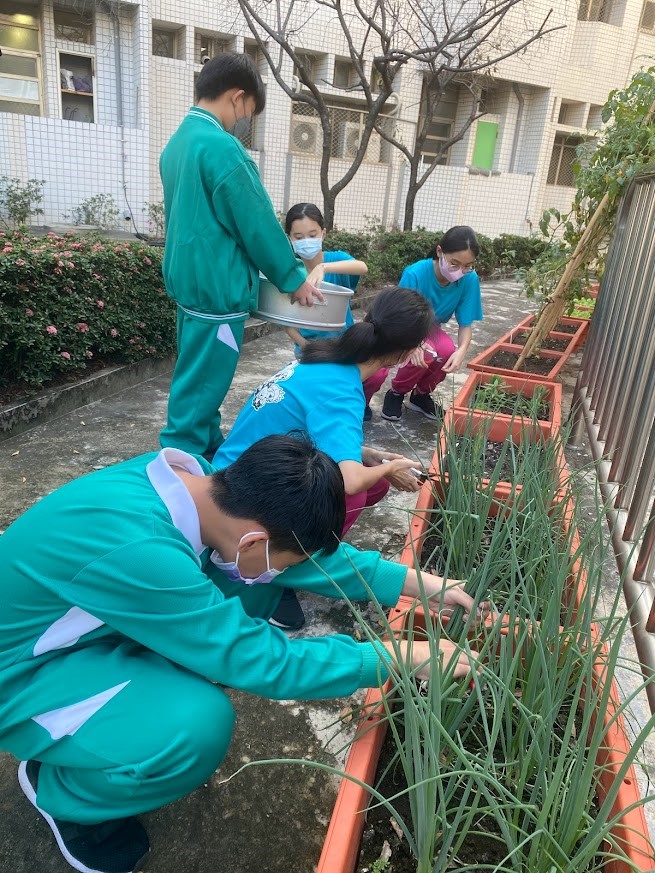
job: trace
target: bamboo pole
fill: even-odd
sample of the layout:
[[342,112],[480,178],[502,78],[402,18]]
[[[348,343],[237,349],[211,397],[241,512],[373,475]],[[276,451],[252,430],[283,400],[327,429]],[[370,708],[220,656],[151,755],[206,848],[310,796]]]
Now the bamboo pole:
[[[566,293],[573,277],[581,265],[587,258],[596,256],[598,245],[603,236],[604,230],[600,222],[610,203],[609,193],[606,192],[597,207],[582,234],[556,288],[539,315],[513,369],[518,370],[535,347],[541,344],[543,340],[559,321],[565,310],[567,303]],[[655,112],[655,99],[642,121],[642,127],[650,124]]]

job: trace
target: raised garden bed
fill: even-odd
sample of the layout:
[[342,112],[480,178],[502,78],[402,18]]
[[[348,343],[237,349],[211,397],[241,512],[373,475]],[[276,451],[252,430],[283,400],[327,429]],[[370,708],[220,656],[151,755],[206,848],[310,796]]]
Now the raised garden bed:
[[539,381],[552,381],[557,378],[567,359],[562,353],[545,350],[540,351],[537,355],[529,357],[523,364],[521,370],[513,370],[521,352],[522,347],[500,342],[493,345],[475,357],[467,364],[471,370],[514,376],[520,376]]
[[475,372],[470,375],[454,401],[454,408],[463,409],[477,417],[496,420],[507,428],[508,434],[511,428],[515,439],[517,433],[513,426],[515,422],[519,422],[521,429],[532,426],[536,422],[545,437],[551,436],[561,423],[562,386],[558,383],[538,383],[523,376],[503,376],[480,372]]
[[[563,868],[589,873],[628,873],[632,871],[652,871],[655,865],[633,767],[621,767],[629,753],[630,744],[621,715],[613,681],[607,678],[608,652],[600,646],[595,650],[596,641],[594,626],[586,625],[590,634],[586,648],[596,653],[591,683],[582,683],[586,701],[605,701],[596,715],[591,715],[587,702],[569,709],[577,728],[567,734],[569,740],[579,738],[582,750],[588,732],[600,719],[603,733],[596,755],[598,783],[590,782],[596,789],[596,815],[606,796],[611,795],[611,807],[607,819],[612,822],[612,839],[625,855],[614,850],[614,857],[591,858],[579,867],[566,867],[567,859],[562,859]],[[374,850],[359,869],[357,865],[368,794],[365,787],[344,778],[341,784],[335,810],[318,867],[318,873],[353,873],[357,870],[417,871],[416,860],[407,858],[407,866],[398,851],[398,828],[390,825],[395,836],[388,838],[392,851],[391,867],[371,867],[377,856]],[[358,738],[351,749],[345,772],[369,784],[375,784],[376,765],[388,726],[390,708],[389,697],[382,705],[383,697],[379,689],[372,689],[367,696],[363,716],[358,727]],[[480,869],[484,863],[498,864],[496,832],[489,817],[491,807],[487,804],[486,821],[482,816],[459,831],[474,835],[457,848],[457,863],[452,868],[448,860],[434,869]],[[420,553],[427,528],[433,515],[437,491],[426,482],[419,497],[419,506],[423,511],[417,514],[402,560],[411,566],[416,552]],[[403,598],[391,612],[390,619],[396,632],[407,633],[408,624],[420,628],[420,610],[416,610],[408,599]],[[469,718],[481,693],[477,688],[469,696],[456,701],[462,712],[461,731],[470,730]],[[448,827],[437,826],[437,846],[458,828],[451,818]],[[523,696],[520,709],[529,708],[529,701]],[[393,686],[389,680],[383,693],[390,694]],[[541,651],[552,653],[550,641]],[[555,731],[564,725],[558,716]],[[386,808],[379,816],[390,820]],[[605,847],[602,843],[595,852],[602,854]],[[393,795],[402,790],[402,784],[397,784]],[[551,812],[555,815],[560,812],[557,803]],[[452,755],[448,745],[441,754]],[[517,815],[523,815],[523,806],[518,806]],[[616,779],[621,770],[621,782],[617,786]],[[553,662],[558,665],[560,655],[556,655]],[[529,745],[525,752],[534,753]],[[369,834],[365,843],[372,844]],[[504,869],[518,869],[510,865]],[[526,665],[532,662],[526,657]]]

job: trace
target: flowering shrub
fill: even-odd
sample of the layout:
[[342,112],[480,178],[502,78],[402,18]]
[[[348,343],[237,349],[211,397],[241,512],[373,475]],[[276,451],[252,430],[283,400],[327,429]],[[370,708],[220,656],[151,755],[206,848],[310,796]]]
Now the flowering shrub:
[[166,294],[161,273],[161,251],[140,244],[68,234],[34,238],[17,233],[12,235],[0,234],[0,389],[19,382],[36,388],[64,371],[83,370],[93,358],[119,363],[135,361],[147,357],[164,357],[175,349],[175,306]]

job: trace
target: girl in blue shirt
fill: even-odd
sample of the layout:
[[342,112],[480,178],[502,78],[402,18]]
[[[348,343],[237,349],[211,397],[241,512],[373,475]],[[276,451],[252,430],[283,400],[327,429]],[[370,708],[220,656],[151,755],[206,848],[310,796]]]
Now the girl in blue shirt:
[[[447,374],[456,372],[461,367],[472,338],[472,322],[483,318],[479,279],[474,269],[475,260],[479,253],[479,245],[473,230],[467,226],[455,226],[446,232],[436,248],[435,255],[407,267],[402,274],[399,286],[416,289],[430,302],[434,318],[433,327],[422,348],[414,352],[407,363],[398,370],[384,399],[382,418],[393,421],[400,421],[405,394],[411,391],[407,407],[434,420],[443,417],[443,407],[430,396],[435,387],[444,380]],[[458,347],[441,327],[454,315],[458,323]]]
[[[326,236],[325,223],[322,213],[316,205],[311,203],[298,203],[289,210],[285,219],[285,229],[296,255],[301,258],[308,272],[308,282],[317,288],[323,280],[356,291],[360,277],[366,275],[368,271],[367,265],[362,261],[356,260],[345,251],[323,251],[323,242]],[[366,402],[364,413],[364,421],[371,420],[372,414],[369,404],[371,398],[382,386],[388,373],[388,368],[381,369],[368,378],[363,385]],[[316,331],[287,328],[286,332],[296,344],[296,353],[300,351],[308,340],[338,336],[342,331]],[[348,328],[355,322],[348,304],[344,330]]]
[[[362,419],[365,403],[363,383],[381,368],[389,368],[405,360],[426,338],[433,322],[432,308],[423,296],[411,289],[391,288],[378,293],[363,321],[353,325],[335,337],[308,341],[301,350],[299,363],[293,362],[256,389],[239,414],[228,436],[214,456],[213,464],[220,469],[229,466],[255,442],[269,435],[303,431],[308,433],[315,444],[338,464],[343,477],[346,497],[346,520],[341,535],[345,534],[364,509],[381,501],[391,484],[399,490],[412,492],[419,490],[419,480],[409,471],[416,462],[396,454],[363,447]],[[304,616],[292,590],[288,590],[270,621],[288,629],[296,629],[304,624]]]

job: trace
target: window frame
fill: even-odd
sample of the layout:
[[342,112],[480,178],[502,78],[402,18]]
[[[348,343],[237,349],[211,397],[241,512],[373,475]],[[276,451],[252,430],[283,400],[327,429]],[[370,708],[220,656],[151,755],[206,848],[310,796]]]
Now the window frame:
[[[640,31],[651,35],[655,35],[655,0],[644,0],[640,16],[639,27]],[[653,7],[651,12],[653,19],[653,24],[649,26],[644,25],[644,20],[647,7]]]
[[[58,48],[56,53],[57,55],[57,64],[59,107],[60,118],[65,121],[77,121],[77,123],[94,124],[98,124],[98,117],[96,99],[96,57],[93,53]],[[79,96],[91,101],[93,118],[91,122],[85,121],[83,122],[76,119],[65,119],[63,103],[63,95],[70,93],[61,87],[61,55],[79,57],[90,61],[92,84],[93,89],[91,93],[85,92],[79,92]]]
[[[17,56],[34,59],[36,63],[36,77],[20,76],[8,73],[0,72],[3,77],[24,81],[36,81],[38,90],[38,101],[27,98],[18,98],[6,95],[0,95],[0,100],[22,104],[26,103],[39,107],[38,117],[44,117],[43,71],[42,66],[42,41],[41,28],[38,22],[31,24],[18,23],[12,20],[12,15],[0,13],[0,23],[36,31],[38,51],[17,49],[6,46],[0,46],[3,57]],[[18,116],[26,113],[17,112]]]
[[[573,180],[572,184],[566,184],[559,180],[562,167],[562,161],[565,149],[573,146],[575,151],[579,145],[585,142],[585,137],[578,135],[574,135],[558,132],[556,132],[554,138],[548,170],[546,177],[546,185],[561,187],[575,188],[575,181]],[[557,164],[554,181],[549,181],[553,155],[556,149],[560,149],[557,159]]]
[[71,42],[91,46],[95,46],[96,42],[95,37],[95,16],[88,20],[89,40],[70,39],[70,37],[61,35],[57,33],[57,13],[66,15],[77,16],[81,21],[81,26],[83,26],[84,18],[84,13],[77,14],[74,9],[68,9],[54,6],[52,11],[53,13],[53,23],[56,42]]
[[[435,108],[435,111],[442,103],[454,104],[455,110],[453,117],[442,115],[433,114],[430,120],[430,126],[437,124],[449,125],[449,135],[444,137],[427,133],[421,151],[421,159],[432,164],[438,159],[437,166],[448,166],[450,161],[450,148],[439,153],[428,150],[428,146],[433,143],[447,142],[451,138],[457,115],[459,104],[459,88],[455,83],[447,85],[441,99]],[[422,88],[417,131],[421,129],[425,121],[425,86],[425,79]],[[451,88],[455,99],[448,99],[447,90]]]
[[[151,56],[154,57],[166,58],[174,60],[181,60],[180,42],[183,37],[183,26],[171,27],[164,27],[153,22],[151,26]],[[155,43],[155,32],[161,34],[165,34],[172,39],[173,50],[173,54],[163,54],[155,53],[154,49]]]

